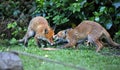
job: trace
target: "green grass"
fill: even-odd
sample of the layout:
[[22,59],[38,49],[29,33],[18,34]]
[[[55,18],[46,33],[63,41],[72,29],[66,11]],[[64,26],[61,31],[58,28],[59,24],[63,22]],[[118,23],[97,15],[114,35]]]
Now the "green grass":
[[[84,68],[86,69],[84,70],[120,70],[120,55],[114,55],[114,54],[119,52],[119,50],[111,49],[107,47],[100,51],[100,53],[96,53],[94,47],[87,47],[83,45],[78,49],[63,49],[59,50],[51,51],[40,50],[37,46],[33,45],[32,47],[32,45],[30,46],[26,49],[20,45],[11,45],[10,44],[9,49],[14,50],[16,50],[29,53],[39,56],[41,56],[49,58],[53,60],[54,60],[66,63],[67,64],[72,64],[76,66],[78,66]],[[20,57],[22,61],[24,66],[24,70],[76,70],[76,69],[71,67],[65,66],[58,64],[46,62],[42,60],[40,60],[30,57],[22,55],[20,55]],[[8,48],[1,46],[0,45],[1,52],[4,49],[5,50]],[[105,55],[102,55],[103,54]]]

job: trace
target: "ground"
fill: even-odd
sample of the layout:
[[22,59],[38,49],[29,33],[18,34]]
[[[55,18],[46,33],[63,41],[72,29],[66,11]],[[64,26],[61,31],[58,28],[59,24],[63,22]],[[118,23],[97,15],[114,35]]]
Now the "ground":
[[[86,70],[120,70],[120,59],[119,50],[117,50],[113,48],[112,49],[108,47],[103,48],[99,53],[96,53],[95,51],[95,47],[88,47],[85,45],[80,45],[78,49],[72,49],[74,48],[69,49],[65,49],[50,51],[41,50],[41,49],[34,45],[30,45],[26,48],[22,46],[24,45],[11,45],[7,47],[1,46],[0,47],[0,51],[5,51],[9,48],[11,50],[15,50],[23,52],[25,52],[39,56],[47,57],[47,58],[58,61],[68,64],[72,64],[76,66],[81,67]],[[30,56],[19,55],[22,61],[24,66],[24,70],[77,70],[77,69],[67,66],[66,66],[59,64],[52,63],[48,62],[46,62],[43,60],[39,60],[35,58],[29,57]]]

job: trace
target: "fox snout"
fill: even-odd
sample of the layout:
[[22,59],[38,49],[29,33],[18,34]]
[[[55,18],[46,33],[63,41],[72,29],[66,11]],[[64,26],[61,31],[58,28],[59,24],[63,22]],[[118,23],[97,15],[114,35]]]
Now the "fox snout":
[[54,35],[53,37],[54,41],[57,41],[59,39],[57,35]]
[[52,46],[56,43],[52,40],[51,40],[47,42]]
[[56,37],[56,35],[54,35],[53,38],[54,40]]
[[55,45],[53,44],[55,43],[50,43],[51,46]]

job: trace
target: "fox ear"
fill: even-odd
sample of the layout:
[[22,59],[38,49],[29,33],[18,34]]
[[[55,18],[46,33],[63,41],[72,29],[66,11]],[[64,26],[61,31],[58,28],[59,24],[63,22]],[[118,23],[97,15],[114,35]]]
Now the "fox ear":
[[56,24],[51,28],[55,31],[56,27],[57,27]]
[[45,30],[45,34],[48,34],[48,30],[46,28]]
[[67,33],[64,31],[62,31],[62,34],[65,35]]
[[66,29],[63,33],[64,33],[65,36],[67,32],[67,31]]

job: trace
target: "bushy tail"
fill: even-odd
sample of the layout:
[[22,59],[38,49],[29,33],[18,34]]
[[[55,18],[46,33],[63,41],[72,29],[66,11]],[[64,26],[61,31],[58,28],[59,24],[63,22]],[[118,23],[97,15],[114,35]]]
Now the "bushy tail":
[[35,33],[35,32],[29,28],[28,29],[28,30],[23,38],[23,39],[18,40],[18,42],[23,43],[24,43],[24,44],[26,47],[28,43],[28,39],[36,34]]
[[23,43],[24,41],[24,36],[22,39],[18,40],[19,43]]
[[24,44],[27,48],[28,40],[28,39],[26,35],[21,39],[17,41],[20,43],[24,43]]
[[113,46],[118,47],[120,48],[120,44],[117,43],[112,40],[112,38],[111,38],[109,33],[105,30],[103,31],[105,36],[108,43]]

